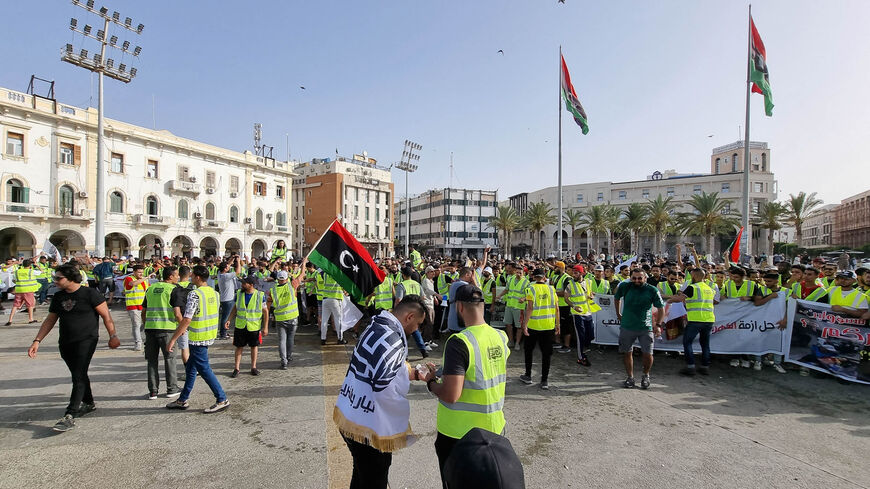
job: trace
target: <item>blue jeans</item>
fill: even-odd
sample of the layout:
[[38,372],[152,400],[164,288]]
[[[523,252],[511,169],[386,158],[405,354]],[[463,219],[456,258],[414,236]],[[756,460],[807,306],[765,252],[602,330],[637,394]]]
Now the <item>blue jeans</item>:
[[229,301],[221,301],[220,303],[219,316],[220,314],[219,332],[219,336],[224,337],[228,336],[229,332],[224,329],[224,325],[229,318],[235,303],[232,299]]
[[594,322],[592,316],[572,315],[574,323],[575,337],[577,345],[577,354],[578,360],[586,357],[594,338]]
[[38,303],[42,303],[47,301],[47,294],[49,287],[49,283],[47,279],[37,279],[37,281],[40,285],[40,288],[38,292],[38,300],[37,298]]
[[416,343],[418,348],[421,352],[425,352],[425,343],[423,339],[422,334],[419,330],[419,329],[414,331],[412,335]]
[[190,355],[188,362],[185,364],[186,376],[185,384],[178,401],[185,401],[189,399],[192,390],[196,379],[197,373],[202,377],[212,391],[218,403],[227,400],[226,395],[211,368],[209,362],[207,346],[201,346],[189,345]]
[[707,367],[711,365],[710,337],[713,323],[695,322],[691,321],[687,323],[683,336],[683,343],[686,362],[688,366],[694,366],[695,362],[693,350],[693,342],[696,336],[700,335],[699,340],[702,352],[701,357],[701,365]]

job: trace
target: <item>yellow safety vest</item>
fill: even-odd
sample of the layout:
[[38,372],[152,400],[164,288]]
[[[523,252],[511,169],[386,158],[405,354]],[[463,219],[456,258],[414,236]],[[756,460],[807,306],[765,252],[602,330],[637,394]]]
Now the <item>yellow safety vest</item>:
[[30,293],[38,291],[40,289],[40,285],[34,277],[32,268],[18,268],[15,272],[15,293]]
[[174,313],[170,301],[172,293],[176,285],[165,282],[161,282],[149,288],[145,291],[146,305],[144,329],[167,330],[172,330],[176,329],[176,323]]
[[[562,273],[556,277],[554,272],[555,283],[553,284],[555,289],[558,291],[562,291],[565,286],[565,281],[570,278],[566,273]],[[564,297],[558,297],[558,305],[561,307],[568,306],[568,303]]]
[[316,271],[311,272],[307,271],[305,273],[305,280],[314,279],[316,280],[313,282],[305,282],[305,288],[306,294],[310,295],[314,295],[317,290],[317,277],[318,275]]
[[340,300],[343,299],[343,290],[340,284],[336,281],[330,276],[326,275],[324,278],[322,294],[324,298],[328,298]]
[[535,283],[530,286],[530,291],[532,296],[533,306],[527,325],[528,329],[541,331],[555,329],[555,320],[557,316],[557,298],[555,290],[551,285]]
[[676,294],[678,288],[676,285],[672,286],[666,281],[662,282],[658,282],[657,286],[659,290],[662,295],[668,295],[668,296]]
[[436,423],[438,432],[454,439],[460,439],[473,428],[481,428],[500,435],[506,425],[503,410],[506,376],[506,362],[510,353],[506,334],[485,324],[468,327],[450,337],[465,342],[469,352],[469,365],[466,371],[462,392],[455,403],[438,402]]
[[588,285],[588,292],[595,294],[609,294],[610,290],[610,284],[606,279],[602,278],[600,282],[593,277],[593,278],[587,280]]
[[859,290],[854,288],[844,297],[842,294],[842,287],[838,286],[834,286],[828,292],[830,306],[838,305],[857,309],[860,302],[864,294]]
[[[589,298],[586,293],[581,282],[576,281],[572,279],[569,285],[569,293],[568,302],[570,303],[572,315],[590,315],[591,311],[589,305]],[[579,307],[580,311],[575,310],[575,307]]]
[[192,342],[200,342],[212,340],[217,337],[219,318],[219,298],[217,292],[212,288],[208,286],[201,286],[191,292],[197,294],[199,301],[198,310],[191,319],[188,329],[188,339]]
[[401,285],[403,286],[405,296],[412,295],[418,295],[418,296],[422,295],[422,290],[420,284],[412,279],[401,281]]
[[506,307],[510,307],[516,309],[522,309],[520,299],[524,297],[526,293],[526,290],[529,286],[529,281],[525,276],[520,279],[515,275],[513,275],[508,278],[507,283],[508,291],[506,295]]
[[125,289],[126,294],[125,297],[126,307],[134,306],[138,306],[142,305],[144,301],[147,288],[148,288],[147,281],[146,281],[128,290]]
[[714,307],[714,300],[715,292],[705,283],[702,282],[691,285],[694,289],[693,297],[686,299],[685,303],[688,321],[695,322],[711,323],[715,322]]
[[483,283],[482,291],[485,304],[489,305],[493,304],[494,298],[493,290],[495,282],[491,277],[490,279]]
[[748,297],[752,297],[754,293],[756,285],[755,282],[744,280],[743,284],[738,289],[734,282],[729,280],[726,285],[726,296],[730,298]]
[[299,317],[298,306],[296,296],[296,292],[289,281],[284,284],[274,284],[272,288],[272,302],[274,310],[275,321],[288,321]]
[[390,310],[393,306],[393,296],[392,287],[393,283],[391,278],[387,276],[382,283],[375,288],[375,293],[373,297],[374,301],[374,307],[379,310]]
[[240,329],[246,329],[252,332],[259,331],[262,325],[262,311],[265,299],[263,292],[254,290],[247,304],[245,302],[245,293],[242,289],[236,292],[236,309],[235,328]]

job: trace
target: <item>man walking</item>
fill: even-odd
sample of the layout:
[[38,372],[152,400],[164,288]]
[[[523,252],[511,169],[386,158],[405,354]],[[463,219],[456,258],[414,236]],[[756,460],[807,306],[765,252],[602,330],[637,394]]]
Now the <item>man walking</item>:
[[39,290],[40,286],[36,279],[41,273],[32,269],[32,260],[26,258],[14,272],[15,280],[15,296],[9,319],[6,325],[11,325],[14,316],[22,306],[26,306],[29,324],[38,322],[34,318],[33,312],[35,305],[35,292]]
[[594,323],[590,305],[591,299],[586,291],[586,282],[584,278],[584,268],[580,265],[575,265],[572,269],[572,279],[568,287],[568,302],[570,306],[571,317],[575,333],[577,349],[577,363],[588,368],[591,364],[587,354],[594,338]]
[[[687,323],[683,336],[683,343],[686,366],[679,373],[693,377],[697,373],[708,376],[711,363],[710,338],[712,327],[715,322],[714,305],[719,302],[715,300],[716,293],[706,282],[706,273],[703,268],[695,267],[690,271],[692,284],[687,286],[681,291],[677,291],[668,302],[684,302],[687,313]],[[693,348],[693,341],[698,335],[702,353],[701,358],[701,366],[696,369]]]
[[284,270],[279,270],[276,275],[277,281],[273,284],[267,300],[267,309],[274,308],[274,317],[279,339],[279,353],[282,370],[286,370],[289,362],[292,361],[292,355],[299,314],[296,292],[301,282],[302,274],[297,275],[289,282],[289,273]]
[[560,320],[558,312],[558,303],[555,288],[547,284],[546,272],[543,268],[533,270],[532,277],[534,282],[527,290],[525,300],[526,306],[522,330],[525,337],[524,353],[525,357],[525,374],[520,376],[520,380],[526,384],[532,384],[531,375],[534,346],[538,344],[542,354],[542,365],[540,389],[549,390],[548,380],[553,342],[560,332]]
[[262,341],[262,336],[268,335],[269,312],[264,293],[255,289],[257,279],[249,275],[242,280],[242,289],[236,293],[235,304],[225,327],[234,319],[234,329],[233,344],[235,348],[234,361],[234,369],[230,377],[236,378],[239,372],[243,350],[246,345],[251,348],[251,375],[258,376],[259,372],[257,366],[258,348]]
[[[643,367],[643,373],[640,385],[641,389],[648,389],[650,385],[650,372],[653,362],[653,345],[655,336],[661,335],[661,326],[664,316],[664,305],[657,288],[646,283],[646,276],[642,269],[635,269],[630,275],[630,282],[625,282],[618,285],[614,298],[617,317],[620,322],[619,351],[622,355],[627,377],[623,384],[624,388],[634,388],[636,385],[633,373],[633,363],[632,352],[634,343],[638,342],[642,351]],[[653,307],[657,308],[654,324],[651,311]]]
[[142,312],[145,334],[145,356],[147,363],[148,399],[152,400],[157,399],[160,381],[158,363],[159,356],[162,352],[164,363],[165,379],[167,387],[166,397],[170,398],[178,396],[180,392],[177,383],[177,364],[175,354],[167,349],[169,341],[177,326],[171,302],[171,298],[179,278],[178,269],[172,265],[162,268],[162,275],[163,281],[147,289]]
[[320,325],[321,339],[321,345],[326,345],[327,330],[330,318],[332,318],[334,328],[338,338],[337,344],[342,345],[348,343],[343,338],[341,327],[342,307],[342,303],[344,296],[344,292],[340,284],[328,274],[325,274],[323,281],[323,293],[321,321]]
[[132,275],[127,277],[124,281],[126,308],[131,321],[134,344],[135,351],[142,351],[142,340],[143,326],[141,313],[146,291],[148,286],[148,278],[144,276],[144,265],[138,264],[133,266],[132,271]]

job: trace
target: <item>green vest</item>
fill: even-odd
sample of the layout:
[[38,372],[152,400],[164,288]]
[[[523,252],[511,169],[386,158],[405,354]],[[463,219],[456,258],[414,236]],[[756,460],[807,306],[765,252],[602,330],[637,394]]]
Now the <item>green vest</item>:
[[315,291],[318,301],[322,301],[324,297],[323,290],[324,292],[324,278],[321,273],[315,272],[316,277],[315,286]]
[[[565,290],[565,283],[570,277],[564,272],[557,276],[554,274],[555,281],[554,288],[558,291]],[[561,308],[563,306],[568,306],[568,303],[564,297],[558,297],[558,304]]]
[[533,307],[527,325],[528,329],[540,331],[555,329],[555,320],[557,316],[557,298],[553,287],[546,284],[535,283],[530,286],[533,298]]
[[40,289],[40,285],[36,280],[33,274],[33,270],[29,268],[18,268],[15,272],[15,293],[30,293],[38,291]]
[[449,283],[447,282],[445,272],[440,272],[436,279],[436,288],[438,293],[443,296],[447,295],[449,290]]
[[[812,301],[816,301],[816,302],[827,294],[827,289],[823,286],[819,286],[812,291],[806,298],[805,300]],[[801,283],[796,283],[795,285],[793,297],[800,300],[803,294],[802,289],[803,288]]]
[[450,337],[464,342],[469,352],[469,365],[466,371],[461,396],[453,403],[439,402],[437,409],[437,432],[454,439],[460,439],[473,428],[481,428],[500,435],[506,425],[503,410],[506,376],[506,363],[509,353],[506,334],[485,324],[468,327]]
[[678,290],[676,284],[672,286],[668,281],[658,282],[657,287],[662,295],[669,295],[667,296],[675,295]]
[[140,284],[131,289],[127,290],[125,289],[125,301],[127,307],[134,306],[139,306],[143,304],[145,297],[148,282],[146,281]]
[[410,254],[411,261],[414,268],[418,270],[422,269],[423,261],[421,255],[418,250],[413,250]]
[[832,306],[837,305],[857,309],[862,297],[864,294],[858,289],[854,288],[844,297],[842,294],[842,288],[839,286],[835,286],[828,291],[829,303]]
[[305,280],[314,279],[316,280],[313,282],[305,282],[305,288],[306,294],[311,295],[315,295],[317,286],[316,279],[316,275],[317,275],[316,271],[306,271],[305,274]]
[[188,339],[192,342],[200,342],[212,340],[217,337],[219,318],[219,298],[217,292],[212,288],[208,286],[203,286],[195,289],[191,292],[197,294],[199,301],[198,310],[191,319],[188,329]]
[[172,292],[175,289],[176,285],[165,282],[161,282],[149,288],[145,291],[146,304],[144,329],[167,330],[175,330],[177,325],[175,319],[173,309],[170,303]]
[[287,248],[276,248],[272,250],[271,258],[270,261],[276,261],[276,260],[285,258],[287,254]]
[[733,281],[728,280],[725,289],[726,297],[730,298],[749,297],[753,297],[756,285],[754,281],[744,280],[743,284],[738,288]]
[[392,287],[393,283],[391,278],[387,276],[382,283],[375,288],[375,293],[373,297],[374,301],[374,307],[379,310],[390,310],[393,306],[393,296]]
[[516,275],[512,275],[508,279],[507,283],[508,291],[506,295],[506,307],[510,307],[516,309],[522,309],[523,307],[519,301],[525,296],[526,290],[529,286],[528,278],[524,277],[520,279]]
[[335,299],[339,300],[343,299],[343,290],[340,284],[334,280],[331,276],[327,275],[324,278],[323,289],[322,294],[324,298]]
[[299,314],[296,296],[296,292],[289,281],[282,285],[275,282],[272,288],[272,302],[274,309],[274,316],[276,321],[288,321],[297,318]]
[[[582,283],[572,279],[569,284],[568,291],[569,292],[568,301],[570,303],[572,315],[590,315],[591,313],[589,303],[590,298],[586,293],[582,285]],[[580,311],[575,310],[575,307],[580,308]]]
[[236,294],[236,307],[235,328],[240,329],[246,329],[252,332],[259,331],[262,325],[262,311],[265,299],[263,292],[255,290],[252,294],[250,300],[245,305],[245,292],[240,289]]
[[422,296],[422,290],[420,284],[412,279],[401,281],[401,285],[403,286],[405,296],[411,295],[415,295]]
[[599,281],[593,277],[587,281],[588,285],[588,289],[590,293],[597,294],[609,294],[610,290],[610,285],[608,281],[604,278]]
[[705,283],[701,282],[693,285],[694,291],[693,297],[687,298],[685,302],[688,321],[692,322],[715,323],[714,306],[714,300],[715,292]]
[[494,290],[495,280],[492,278],[484,282],[482,289],[484,301],[485,305],[489,305],[493,304],[494,299],[493,288]]

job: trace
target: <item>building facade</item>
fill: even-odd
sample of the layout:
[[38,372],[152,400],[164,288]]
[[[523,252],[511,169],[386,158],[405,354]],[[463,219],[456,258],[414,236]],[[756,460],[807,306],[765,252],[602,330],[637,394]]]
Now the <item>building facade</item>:
[[825,248],[835,245],[836,234],[835,221],[835,211],[838,206],[837,204],[828,204],[820,207],[817,214],[807,219],[802,226],[802,237],[799,246],[810,249],[817,248]]
[[[563,185],[562,199],[563,211],[571,209],[582,211],[597,205],[609,205],[624,209],[634,202],[643,204],[660,195],[664,198],[672,198],[672,202],[677,205],[677,212],[692,212],[689,203],[694,195],[717,192],[719,197],[728,201],[724,212],[740,215],[743,200],[743,142],[713,148],[709,173],[680,174],[673,170],[655,171],[644,180],[617,182],[601,182]],[[777,183],[770,166],[770,150],[765,142],[750,142],[750,202],[752,213],[764,202],[777,200]],[[512,236],[512,254],[516,256],[527,254],[544,255],[557,252],[558,225],[550,225],[543,229],[537,242],[531,230],[517,231]],[[598,251],[610,253],[621,250],[606,250],[607,241],[604,236],[596,237],[580,229],[574,230],[572,240],[571,229],[563,228],[562,252],[569,254],[579,252],[586,254],[598,243]],[[514,208],[519,214],[523,214],[532,202],[548,202],[554,209],[558,209],[558,186],[511,196],[505,204]],[[642,232],[637,250],[628,250],[626,245],[621,251],[650,252],[654,250],[654,235]],[[766,232],[756,232],[752,241],[753,253],[760,253],[766,247]],[[669,236],[664,247],[672,251],[676,243],[686,241],[685,237]],[[532,250],[536,243],[540,243],[541,250]],[[714,252],[721,252],[721,245]]]
[[373,257],[383,257],[392,255],[393,231],[392,223],[393,207],[393,185],[389,169],[378,166],[375,159],[363,154],[348,158],[339,156],[335,159],[317,159],[294,165],[294,202],[292,222],[296,237],[291,247],[301,254],[307,254],[336,218],[340,218],[343,225],[354,235]]
[[[107,255],[147,257],[165,255],[209,256],[235,252],[255,256],[262,256],[280,239],[291,242],[290,216],[292,172],[287,162],[242,153],[175,136],[166,130],[153,130],[110,119],[104,119],[106,211],[105,218],[105,247]],[[82,109],[37,96],[0,88],[0,244],[0,256],[28,257],[39,252],[47,239],[63,253],[87,253],[95,251],[95,229],[97,141],[97,111],[93,108]]]
[[844,199],[834,211],[835,245],[851,248],[858,248],[870,244],[870,190]]
[[[451,256],[482,256],[483,249],[488,246],[495,248],[497,243],[497,230],[489,224],[495,216],[498,202],[496,191],[445,188],[428,191],[410,199],[410,242],[420,247],[420,252]],[[395,225],[398,249],[403,252],[407,227],[406,200],[400,200],[396,205],[396,220]]]

